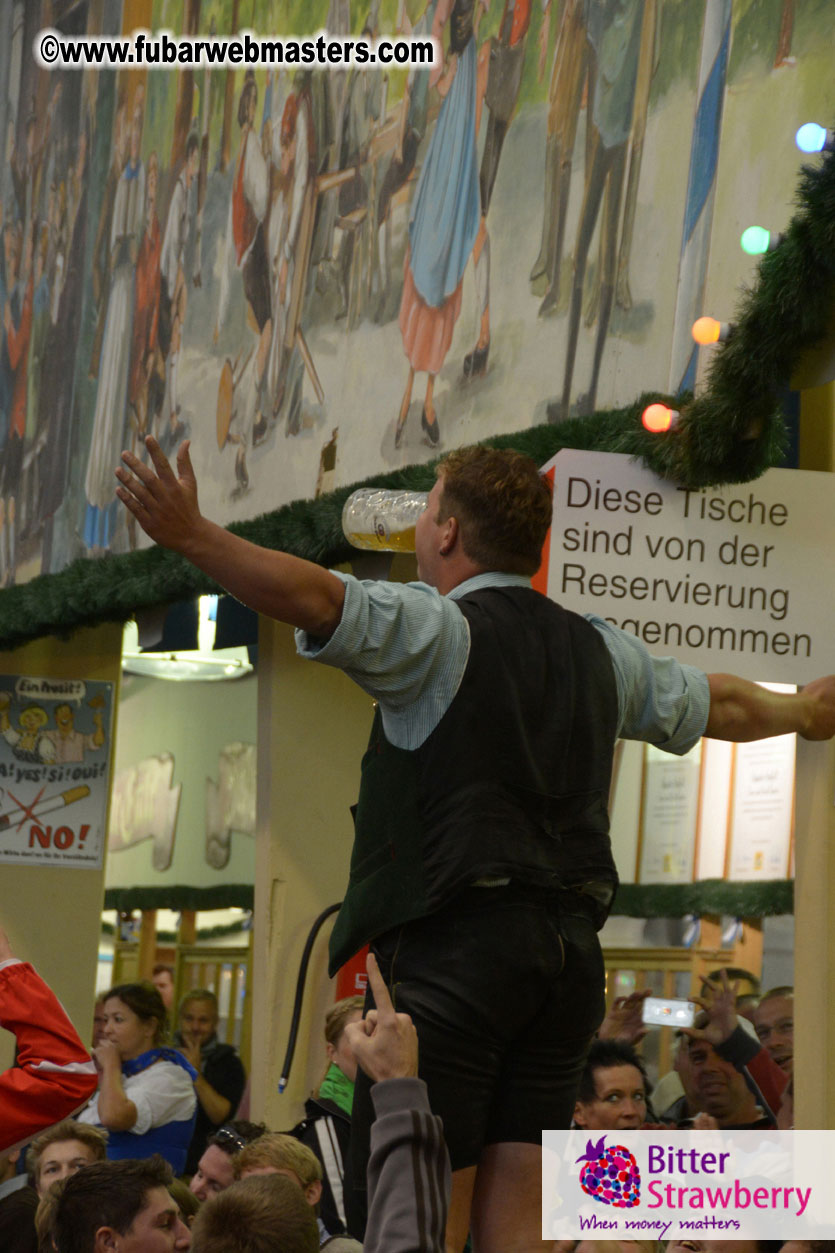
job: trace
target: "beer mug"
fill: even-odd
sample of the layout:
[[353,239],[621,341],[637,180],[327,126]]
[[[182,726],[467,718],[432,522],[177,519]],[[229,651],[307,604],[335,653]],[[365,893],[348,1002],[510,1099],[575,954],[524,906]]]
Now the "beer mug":
[[346,501],[342,515],[343,532],[351,545],[357,548],[382,551],[415,552],[415,528],[417,519],[426,507],[428,494],[416,491],[363,488],[354,492]]

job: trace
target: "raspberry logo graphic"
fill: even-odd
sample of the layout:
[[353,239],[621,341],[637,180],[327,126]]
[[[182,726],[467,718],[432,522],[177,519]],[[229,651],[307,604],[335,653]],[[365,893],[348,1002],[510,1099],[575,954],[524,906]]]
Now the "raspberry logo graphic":
[[635,1158],[628,1149],[620,1145],[605,1146],[605,1135],[595,1144],[591,1139],[587,1142],[586,1153],[576,1160],[585,1162],[580,1175],[580,1184],[584,1192],[597,1202],[619,1208],[631,1208],[638,1205],[640,1197],[640,1172]]

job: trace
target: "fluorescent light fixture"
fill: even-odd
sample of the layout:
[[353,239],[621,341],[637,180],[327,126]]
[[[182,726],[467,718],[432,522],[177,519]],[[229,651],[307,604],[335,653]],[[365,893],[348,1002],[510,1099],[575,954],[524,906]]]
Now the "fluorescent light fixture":
[[217,650],[213,650],[217,597],[201,596],[199,602],[199,649],[164,653],[150,651],[144,652],[139,650],[137,625],[134,621],[126,623],[123,637],[122,668],[125,673],[173,681],[221,681],[242,678],[254,671],[245,646]]

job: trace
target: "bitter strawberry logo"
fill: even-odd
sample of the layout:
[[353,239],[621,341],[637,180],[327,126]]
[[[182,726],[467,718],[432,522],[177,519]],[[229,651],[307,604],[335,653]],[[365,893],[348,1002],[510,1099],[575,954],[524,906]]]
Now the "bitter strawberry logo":
[[605,1135],[595,1145],[590,1139],[587,1143],[586,1153],[575,1160],[585,1162],[580,1175],[580,1183],[583,1191],[595,1201],[620,1208],[631,1208],[638,1205],[640,1197],[640,1174],[636,1159],[628,1149],[621,1145],[605,1146]]

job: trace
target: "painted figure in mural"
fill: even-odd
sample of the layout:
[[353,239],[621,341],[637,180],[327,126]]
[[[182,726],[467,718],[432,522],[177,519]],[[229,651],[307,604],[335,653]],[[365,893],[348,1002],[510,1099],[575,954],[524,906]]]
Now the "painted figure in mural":
[[251,436],[256,443],[266,430],[263,393],[272,331],[270,275],[265,234],[265,217],[268,209],[269,177],[266,163],[254,126],[257,104],[257,85],[252,74],[248,73],[239,99],[238,120],[241,131],[241,142],[234,169],[232,190],[227,221],[225,257],[221,280],[218,315],[214,335],[216,343],[227,312],[232,274],[236,269],[241,272],[248,313],[254,322],[258,337],[255,358],[255,415],[249,405],[239,405],[228,439],[237,444],[235,467],[236,480],[244,491],[250,484],[245,457]]
[[38,764],[48,764],[54,762],[55,752],[53,744],[44,734],[44,728],[48,721],[48,715],[44,707],[34,704],[28,705],[20,712],[18,728],[13,726],[9,717],[9,708],[11,700],[11,692],[0,692],[0,733],[9,745],[14,756],[22,761]]
[[[386,226],[393,198],[407,183],[415,167],[419,147],[426,133],[428,117],[430,70],[413,67],[410,71],[406,82],[398,120],[398,132],[394,153],[381,183],[377,206],[377,245],[382,291],[387,293],[390,276]],[[405,37],[424,38],[431,34],[437,0],[418,0],[416,19],[412,25],[407,4],[403,8],[402,24],[397,32]]]
[[463,377],[467,379],[481,375],[486,371],[490,342],[490,239],[487,229],[487,218],[502,149],[516,106],[522,82],[527,36],[532,10],[532,0],[505,0],[497,35],[487,46],[489,59],[484,99],[489,115],[480,173],[481,221],[473,252],[474,274],[480,324],[476,345],[463,359]]
[[53,760],[59,764],[84,762],[86,752],[100,749],[105,743],[102,709],[105,703],[104,698],[100,696],[91,700],[94,729],[92,733],[84,733],[75,728],[74,713],[71,705],[66,703],[56,704],[53,713],[56,728],[43,731],[43,739],[49,741],[53,747]]
[[435,379],[445,360],[461,305],[463,276],[480,228],[480,207],[476,140],[478,103],[477,64],[474,21],[476,0],[438,0],[431,34],[442,46],[449,26],[445,63],[434,66],[429,80],[441,96],[441,106],[418,182],[410,214],[409,240],[399,320],[409,371],[395,431],[395,447],[399,447],[410,406],[415,372],[428,374],[421,423],[430,445],[437,446],[440,436],[433,398]]
[[117,184],[110,233],[110,285],[101,355],[95,412],[85,482],[87,505],[82,537],[88,550],[95,554],[109,549],[115,522],[115,513],[108,473],[114,449],[124,445],[132,338],[135,266],[142,232],[145,197],[145,168],[140,156],[144,111],[144,91],[140,86],[135,93],[130,133],[129,157]]
[[85,271],[90,141],[90,127],[87,119],[82,117],[72,185],[71,215],[67,225],[68,238],[67,261],[57,300],[54,291],[44,356],[45,372],[41,381],[39,407],[39,431],[45,431],[42,454],[39,458],[39,518],[43,525],[42,540],[42,570],[51,571],[54,533],[54,516],[64,499],[69,478],[76,359],[82,318],[82,301],[86,276]]
[[[9,391],[7,435],[0,457],[0,581],[4,587],[14,582],[17,557],[16,544],[18,526],[17,499],[22,468],[27,405],[28,355],[31,334],[34,278],[32,263],[33,251],[31,230],[24,233],[19,225],[9,222],[4,231],[7,291],[2,313],[4,334],[3,365],[10,383]],[[20,265],[21,248],[24,262]]]
[[[272,279],[273,327],[268,370],[268,379],[272,416],[276,417],[283,403],[295,328],[291,324],[291,306],[293,294],[304,281],[304,274],[297,274],[297,264],[302,265],[299,246],[304,226],[312,226],[315,147],[309,92],[303,89],[291,91],[285,101],[279,126],[272,134],[272,190],[268,229]],[[294,424],[287,428],[292,433],[299,428]]]
[[38,494],[39,460],[47,433],[41,422],[40,389],[45,370],[48,366],[45,355],[50,321],[51,294],[47,266],[49,231],[47,224],[38,224],[34,245],[34,267],[32,319],[28,366],[28,376],[22,473],[20,486],[21,538],[26,538],[31,531],[36,518]]
[[[341,69],[318,76],[320,87],[324,88],[322,106],[319,110],[320,128],[318,148],[321,154],[328,153],[324,168],[333,171],[339,169],[339,159],[341,151],[346,97],[347,71]],[[333,239],[338,206],[338,195],[334,192],[325,198],[321,212],[320,241],[317,251],[324,258],[330,258],[333,250]],[[349,36],[351,32],[351,9],[350,0],[329,0],[326,27],[329,34],[337,38]]]
[[161,254],[158,332],[161,353],[165,359],[165,395],[163,409],[163,431],[160,439],[164,447],[175,448],[186,434],[186,426],[181,417],[178,386],[179,358],[188,299],[188,285],[185,274],[185,256],[190,230],[190,192],[199,167],[200,147],[197,133],[193,131],[187,137],[185,159],[174,187],[169,207]]
[[[379,72],[351,67],[346,76],[341,143],[339,150],[339,169],[343,171],[353,170],[353,177],[339,186],[338,213],[334,235],[334,257],[341,304],[336,316],[341,318],[348,315],[352,297],[355,251],[357,247],[358,229],[362,229],[368,207],[369,185],[368,159],[371,140],[380,122],[383,103],[383,77]],[[370,41],[376,37],[376,6],[363,27],[361,37]]]
[[160,289],[161,280],[160,263],[162,248],[161,230],[157,210],[159,174],[157,153],[152,151],[147,161],[144,229],[135,267],[135,293],[128,395],[132,447],[155,425],[154,421],[162,402],[162,355],[159,349]]
[[128,157],[128,147],[130,139],[126,105],[123,101],[117,108],[113,126],[113,138],[111,152],[111,162],[106,179],[93,253],[92,270],[92,286],[97,318],[89,368],[89,377],[94,380],[98,375],[107,308],[107,295],[110,288],[111,244],[111,227],[117,188]]
[[560,422],[569,415],[588,254],[602,206],[600,288],[594,355],[589,390],[576,404],[581,413],[593,412],[602,358],[614,299],[619,221],[627,167],[627,158],[637,80],[645,0],[608,0],[590,8],[586,28],[588,67],[587,135],[583,200],[574,253],[573,278],[562,399],[548,406],[549,421]]
[[[567,0],[562,8],[550,79],[546,130],[545,197],[540,251],[530,273],[531,282],[546,275],[548,287],[539,311],[543,315],[552,312],[558,304],[563,241],[567,215],[576,130],[587,73],[587,52],[586,27],[588,0]],[[540,28],[538,73],[543,77],[549,38],[552,0],[545,0],[543,21]]]

